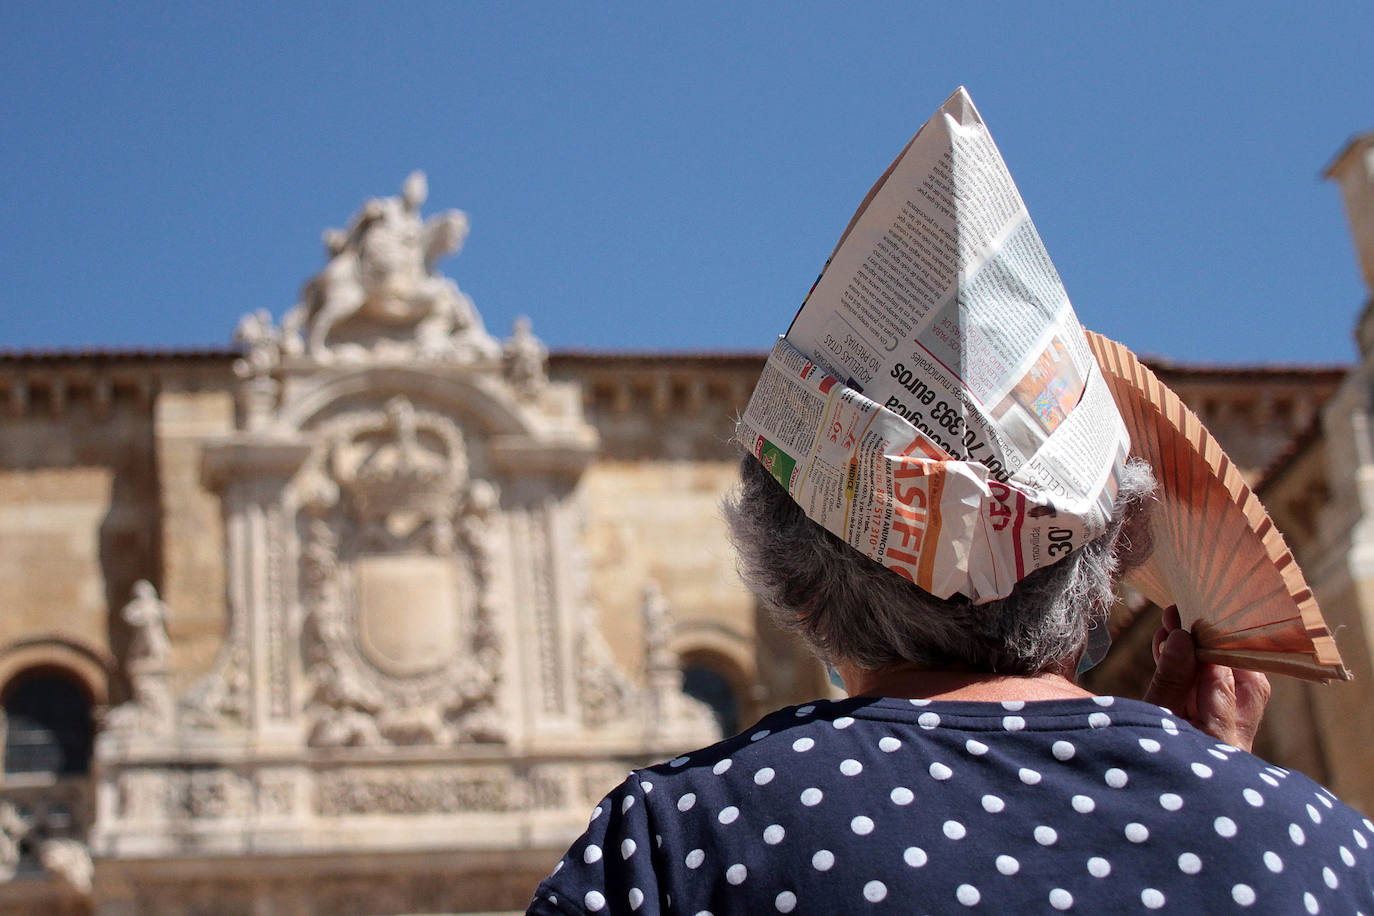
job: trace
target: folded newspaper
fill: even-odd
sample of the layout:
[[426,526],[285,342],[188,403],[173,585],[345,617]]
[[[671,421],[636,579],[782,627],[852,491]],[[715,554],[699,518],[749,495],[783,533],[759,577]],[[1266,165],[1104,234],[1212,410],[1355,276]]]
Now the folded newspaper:
[[870,191],[787,332],[776,344],[740,423],[739,436],[812,519],[863,553],[940,598],[959,593],[981,604],[1008,595],[1015,583],[1104,532],[1129,444],[1127,431],[1055,270],[993,140],[962,86],[942,105]]

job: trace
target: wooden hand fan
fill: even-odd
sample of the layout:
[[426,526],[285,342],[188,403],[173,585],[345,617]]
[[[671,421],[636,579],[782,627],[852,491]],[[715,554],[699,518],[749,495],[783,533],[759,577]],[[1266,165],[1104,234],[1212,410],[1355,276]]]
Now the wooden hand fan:
[[1149,461],[1162,488],[1151,518],[1153,552],[1147,562],[1124,578],[1158,606],[1177,605],[1184,628],[1190,629],[1202,661],[1322,681],[1350,678],[1311,591],[1286,543],[1237,469],[1196,416],[1127,347],[1092,332],[1086,334],[1130,435],[1132,456]]

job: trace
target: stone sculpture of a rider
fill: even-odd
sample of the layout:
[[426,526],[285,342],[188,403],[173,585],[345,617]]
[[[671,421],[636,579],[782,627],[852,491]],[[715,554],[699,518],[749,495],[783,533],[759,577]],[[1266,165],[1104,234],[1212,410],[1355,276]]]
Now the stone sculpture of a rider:
[[339,325],[353,318],[363,318],[380,325],[411,326],[420,355],[451,355],[466,350],[485,353],[494,344],[484,331],[472,303],[452,281],[435,273],[436,262],[460,248],[469,230],[465,214],[453,209],[422,221],[419,210],[428,195],[424,173],[416,171],[405,180],[400,197],[369,200],[344,230],[330,230],[323,236],[330,261],[304,288],[300,302],[284,316],[282,327],[283,350],[294,355],[303,352],[321,361],[332,357],[328,339]]

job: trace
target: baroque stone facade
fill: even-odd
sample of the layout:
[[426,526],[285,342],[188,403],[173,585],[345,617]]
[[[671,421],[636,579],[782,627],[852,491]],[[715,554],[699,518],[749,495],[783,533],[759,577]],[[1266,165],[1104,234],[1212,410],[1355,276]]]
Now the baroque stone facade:
[[[0,696],[8,717],[0,805],[0,912],[147,913],[473,913],[517,910],[583,825],[591,805],[631,767],[675,754],[778,705],[830,692],[819,666],[764,621],[737,579],[716,506],[735,475],[730,429],[762,366],[763,354],[550,354],[524,318],[500,341],[438,262],[462,245],[468,220],[456,210],[424,218],[425,179],[414,174],[398,196],[367,202],[344,229],[326,233],[326,262],[279,324],[265,311],[243,317],[234,352],[20,354],[0,359]],[[1305,565],[1329,618],[1366,642],[1337,635],[1351,668],[1369,674],[1367,585],[1345,573],[1371,542],[1351,501],[1350,435],[1365,414],[1363,369],[1189,368],[1156,362],[1153,368],[1194,406],[1259,488]],[[1367,809],[1374,807],[1368,755],[1342,736],[1341,719],[1371,708],[1368,677],[1350,686],[1281,685],[1263,741],[1276,761],[1306,769]],[[1102,690],[1137,694],[1148,672],[1153,609],[1127,600],[1113,620],[1119,644],[1093,681]]]

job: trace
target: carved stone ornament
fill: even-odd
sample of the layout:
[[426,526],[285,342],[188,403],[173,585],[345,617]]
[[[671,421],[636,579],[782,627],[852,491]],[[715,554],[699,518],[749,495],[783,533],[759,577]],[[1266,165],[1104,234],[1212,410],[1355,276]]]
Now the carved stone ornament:
[[499,741],[504,732],[495,708],[500,661],[489,592],[491,558],[486,529],[498,498],[491,483],[470,480],[463,434],[448,417],[415,409],[404,397],[396,397],[382,410],[359,410],[335,417],[317,431],[320,443],[300,473],[301,591],[305,615],[304,654],[311,692],[306,711],[313,745],[448,744],[463,740]]
[[121,617],[131,631],[125,654],[124,666],[132,692],[132,698],[111,710],[104,719],[105,730],[147,736],[171,731],[175,722],[175,710],[170,681],[171,672],[170,661],[171,646],[166,626],[169,609],[160,599],[155,588],[147,580],[139,580],[133,587],[133,598],[122,608]]
[[460,248],[468,233],[468,217],[454,209],[423,220],[419,211],[428,194],[424,173],[415,171],[407,178],[399,196],[369,200],[343,230],[328,230],[323,237],[329,262],[305,285],[300,302],[285,315],[279,332],[250,315],[240,327],[239,336],[248,349],[245,371],[262,371],[274,365],[279,357],[306,357],[321,363],[382,358],[421,358],[457,362],[500,359],[501,347],[485,330],[469,298],[451,280],[436,273],[437,262]]

